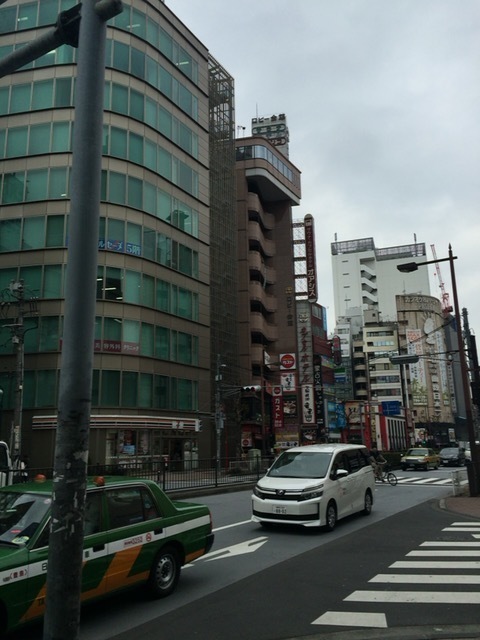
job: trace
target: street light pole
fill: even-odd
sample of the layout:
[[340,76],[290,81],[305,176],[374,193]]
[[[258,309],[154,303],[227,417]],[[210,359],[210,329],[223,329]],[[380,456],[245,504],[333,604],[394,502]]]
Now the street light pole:
[[448,258],[445,258],[417,263],[413,262],[397,265],[397,269],[401,272],[411,272],[417,270],[419,266],[449,261],[452,284],[452,290],[454,301],[454,314],[456,325],[459,358],[465,407],[466,419],[466,423],[471,451],[472,460],[471,471],[468,475],[469,488],[471,496],[477,496],[480,492],[480,480],[479,457],[477,450],[473,418],[472,405],[465,350],[462,333],[462,329],[455,274],[454,261],[457,257],[453,255],[451,244],[449,244]]
[[465,350],[463,338],[459,304],[457,291],[452,249],[451,244],[449,244],[449,257],[455,318],[457,335],[458,349],[460,364],[465,406],[466,422],[470,445],[472,460],[472,475],[469,474],[469,484],[471,496],[477,496],[480,492],[480,487],[479,458],[476,445],[473,417],[472,405]]

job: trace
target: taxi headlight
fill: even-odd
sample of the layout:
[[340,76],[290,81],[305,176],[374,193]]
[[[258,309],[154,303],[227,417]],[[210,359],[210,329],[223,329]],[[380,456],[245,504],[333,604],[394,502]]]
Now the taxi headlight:
[[303,490],[299,498],[300,501],[304,501],[313,499],[321,497],[323,494],[323,485],[318,485],[320,486],[313,487]]

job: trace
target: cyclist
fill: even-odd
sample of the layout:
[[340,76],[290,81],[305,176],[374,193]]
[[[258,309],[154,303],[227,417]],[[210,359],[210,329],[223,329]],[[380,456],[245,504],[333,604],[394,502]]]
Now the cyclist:
[[380,451],[378,449],[376,445],[373,445],[370,454],[370,462],[374,470],[375,477],[384,482],[386,481],[382,478],[383,471],[383,467],[387,462]]

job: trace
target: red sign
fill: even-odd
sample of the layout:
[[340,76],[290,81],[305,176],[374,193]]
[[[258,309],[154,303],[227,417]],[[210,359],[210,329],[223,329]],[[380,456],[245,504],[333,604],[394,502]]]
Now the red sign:
[[275,431],[281,429],[282,429],[284,423],[283,420],[283,398],[281,394],[277,396],[272,396],[272,407],[273,427]]
[[280,357],[280,364],[282,369],[290,369],[295,367],[295,356],[292,354],[282,354]]

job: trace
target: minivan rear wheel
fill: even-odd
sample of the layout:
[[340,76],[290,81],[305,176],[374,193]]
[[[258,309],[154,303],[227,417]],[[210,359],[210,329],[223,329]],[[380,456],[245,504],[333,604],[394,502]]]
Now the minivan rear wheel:
[[336,505],[334,501],[330,501],[327,506],[326,513],[326,521],[324,527],[326,531],[333,531],[336,525],[337,521],[337,510]]

